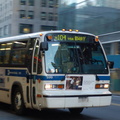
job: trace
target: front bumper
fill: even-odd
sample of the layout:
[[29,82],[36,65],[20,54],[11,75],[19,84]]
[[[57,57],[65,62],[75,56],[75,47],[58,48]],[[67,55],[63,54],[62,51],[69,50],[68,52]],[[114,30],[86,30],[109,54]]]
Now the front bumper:
[[108,106],[111,104],[111,98],[112,94],[110,93],[108,94],[90,94],[86,95],[88,94],[84,95],[60,95],[62,96],[58,95],[43,95],[43,100],[44,102],[42,106],[44,108],[77,108],[84,107],[82,108],[87,107],[93,107]]

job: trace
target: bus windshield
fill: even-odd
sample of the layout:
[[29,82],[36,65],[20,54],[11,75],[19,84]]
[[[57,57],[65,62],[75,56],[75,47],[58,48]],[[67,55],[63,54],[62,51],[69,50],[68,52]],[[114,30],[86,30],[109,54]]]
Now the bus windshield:
[[67,42],[63,41],[65,42],[48,42],[48,49],[45,53],[46,72],[52,74],[52,73],[61,74],[104,74],[106,73],[107,75],[108,71],[106,61],[101,47],[99,43],[100,42],[94,43],[89,43],[71,42]]

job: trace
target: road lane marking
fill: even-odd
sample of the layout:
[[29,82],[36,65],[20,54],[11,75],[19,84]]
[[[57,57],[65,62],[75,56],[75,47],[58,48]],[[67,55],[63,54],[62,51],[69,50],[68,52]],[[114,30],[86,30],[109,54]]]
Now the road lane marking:
[[118,106],[120,106],[120,104],[112,103],[111,104],[111,105]]

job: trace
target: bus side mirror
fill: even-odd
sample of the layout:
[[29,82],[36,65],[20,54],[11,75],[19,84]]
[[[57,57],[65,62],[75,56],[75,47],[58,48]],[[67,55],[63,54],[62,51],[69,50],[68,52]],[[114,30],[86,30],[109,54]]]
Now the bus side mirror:
[[114,65],[114,62],[112,61],[108,61],[108,65],[110,69],[112,69]]
[[43,51],[47,51],[48,49],[48,43],[46,42],[41,42],[40,46],[40,50]]

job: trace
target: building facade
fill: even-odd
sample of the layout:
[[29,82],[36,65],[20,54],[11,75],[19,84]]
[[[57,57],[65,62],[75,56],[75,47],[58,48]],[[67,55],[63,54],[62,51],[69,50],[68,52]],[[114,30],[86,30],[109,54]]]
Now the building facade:
[[83,31],[93,33],[97,35],[114,32],[120,30],[120,21],[119,23],[120,17],[120,0],[68,0],[60,0],[59,5],[59,23],[58,25],[60,29],[63,28],[70,29],[68,28],[74,29],[78,29],[81,31]]
[[1,38],[4,37],[12,36],[22,34],[30,33],[35,32],[48,30],[52,30],[57,29],[57,18],[58,0],[0,0],[0,36]]
[[68,29],[77,29],[80,31],[92,33],[99,36],[100,39],[105,49],[106,54],[109,61],[114,61],[114,69],[111,70],[111,77],[110,90],[113,91],[120,91],[120,0],[68,0],[60,0],[59,3],[60,7],[59,8],[59,14],[58,12],[59,17],[58,28],[61,29],[63,28]]

